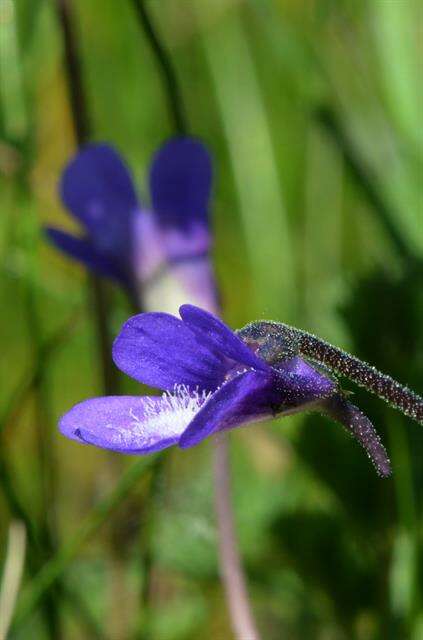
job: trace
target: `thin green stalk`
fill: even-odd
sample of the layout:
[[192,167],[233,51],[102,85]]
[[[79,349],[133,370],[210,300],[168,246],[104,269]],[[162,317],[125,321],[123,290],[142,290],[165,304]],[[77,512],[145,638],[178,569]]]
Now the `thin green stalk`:
[[[36,284],[37,270],[36,257],[30,255],[29,271],[30,275],[27,283],[25,301],[28,331],[33,354],[32,361],[40,363],[39,374],[34,382],[35,416],[39,462],[41,475],[40,479],[44,485],[42,489],[42,503],[41,508],[45,518],[54,502],[53,489],[55,484],[54,457],[51,429],[51,418],[49,410],[49,401],[47,388],[45,382],[46,363],[43,359],[44,353],[43,342],[36,301]],[[34,239],[31,238],[27,248],[27,253],[30,254]],[[45,523],[46,529],[50,527]]]
[[346,135],[333,112],[327,108],[322,108],[316,112],[316,118],[326,129],[341,152],[347,168],[367,199],[376,214],[399,255],[405,260],[409,260],[414,257],[408,244],[399,231],[395,222],[397,216],[395,213],[384,200],[375,186],[375,182],[368,168],[363,165],[352,144]]
[[[25,284],[24,303],[27,327],[32,361],[39,364],[39,375],[35,378],[33,388],[36,454],[40,492],[39,531],[44,556],[49,557],[54,551],[57,534],[55,511],[55,492],[57,473],[52,428],[52,421],[49,409],[49,394],[45,378],[47,367],[44,359],[43,340],[36,301],[37,295],[37,274],[38,268],[36,252],[38,231],[32,211],[28,211],[25,244],[28,266]],[[46,620],[51,638],[60,638],[61,632],[59,597],[58,593],[51,592],[45,597],[46,613]]]
[[106,640],[111,637],[106,633],[91,612],[86,603],[77,590],[69,588],[69,586],[65,584],[63,594],[65,598],[65,605],[67,605],[70,610],[73,617],[77,614],[78,620],[80,624],[81,628],[85,629],[86,635],[83,637],[87,637],[91,640]]
[[141,619],[136,632],[136,636],[137,640],[150,640],[151,636],[151,628],[149,624],[149,606],[151,594],[152,577],[154,562],[154,556],[152,546],[152,541],[154,533],[154,523],[157,507],[163,493],[163,484],[166,465],[166,453],[157,456],[151,471],[151,477],[149,490],[147,498],[143,506],[143,512],[146,519],[145,523],[141,530],[140,546],[142,555],[143,578],[140,596],[141,610]]
[[19,415],[22,410],[29,395],[40,379],[45,362],[63,346],[68,341],[71,334],[76,328],[79,317],[78,311],[71,319],[64,324],[47,339],[41,343],[38,353],[38,358],[33,364],[29,372],[24,373],[12,393],[0,418],[0,437],[4,434],[10,425],[16,423]]
[[36,550],[36,554],[29,556],[29,560],[33,559],[40,552],[40,536],[36,524],[33,519],[27,511],[22,505],[16,491],[16,483],[13,479],[13,474],[10,469],[8,460],[4,446],[0,446],[0,485],[9,510],[13,517],[23,523],[25,527],[28,539],[28,544]]
[[394,474],[394,484],[400,529],[397,535],[397,544],[407,548],[409,553],[398,554],[401,565],[391,576],[391,591],[394,611],[402,616],[406,622],[410,635],[417,615],[421,609],[421,595],[419,581],[419,541],[418,520],[416,508],[416,500],[413,483],[409,444],[403,424],[399,424],[387,412],[386,417],[391,447],[393,463],[396,468],[401,469],[401,473]]
[[[37,459],[39,466],[39,474],[41,499],[40,520],[40,538],[44,540],[46,556],[52,551],[55,532],[54,520],[50,517],[54,503],[53,489],[55,485],[54,457],[52,453],[52,444],[48,428],[48,406],[49,400],[47,390],[44,384],[44,370],[41,354],[41,334],[35,304],[36,295],[34,273],[35,259],[33,249],[35,244],[33,234],[26,243],[26,255],[31,263],[25,283],[24,300],[29,339],[33,360],[41,365],[33,384],[36,428]],[[30,136],[25,110],[26,96],[21,78],[22,72],[22,65],[19,55],[15,8],[15,2],[10,2],[0,28],[1,90],[5,108],[6,119],[5,124],[7,132],[20,144],[28,143]],[[60,613],[56,594],[51,593],[45,598],[43,611],[50,637],[55,638],[60,637]],[[13,493],[9,484],[7,469],[3,460],[2,478],[5,494],[13,500]],[[28,191],[27,170],[24,166],[20,173],[23,195]],[[26,216],[25,221],[27,226],[31,227],[31,218]]]
[[[15,488],[16,483],[13,480],[13,475],[9,467],[7,458],[5,456],[3,447],[0,447],[0,484],[10,512],[13,517],[23,523],[28,540],[28,546],[27,563],[30,575],[34,578],[45,563],[47,559],[42,539],[36,523],[20,500]],[[72,609],[73,613],[81,623],[90,633],[90,637],[100,640],[104,635],[77,593],[67,586],[61,576],[58,582],[58,591],[65,601]],[[43,598],[48,595],[44,594]]]

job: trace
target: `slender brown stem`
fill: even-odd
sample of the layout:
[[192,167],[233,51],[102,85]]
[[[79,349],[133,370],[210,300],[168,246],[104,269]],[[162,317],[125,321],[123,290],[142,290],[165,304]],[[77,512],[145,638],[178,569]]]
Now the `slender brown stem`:
[[136,16],[143,30],[158,64],[163,82],[170,113],[173,119],[175,131],[182,135],[187,134],[187,124],[182,103],[181,94],[172,62],[156,31],[154,24],[146,8],[144,0],[132,0]]
[[64,59],[68,81],[71,106],[77,140],[79,145],[85,143],[89,137],[90,126],[89,122],[88,111],[82,79],[82,71],[79,56],[78,40],[76,31],[73,20],[72,7],[71,0],[54,0],[59,22],[62,32],[64,47]]
[[227,434],[221,433],[214,438],[214,471],[215,493],[215,505],[217,517],[219,534],[218,538],[220,571],[226,594],[233,630],[236,638],[240,640],[259,640],[259,636],[251,610],[245,579],[240,558],[238,543],[235,531],[235,525],[231,499],[230,467]]
[[[82,75],[78,37],[74,22],[71,0],[54,0],[59,24],[61,28],[63,39],[63,52],[65,69],[68,81],[69,95],[76,137],[79,147],[88,141],[90,133],[90,119]],[[109,395],[116,391],[117,385],[117,377],[116,370],[111,360],[110,353],[111,336],[109,327],[106,292],[103,284],[100,279],[95,276],[91,276],[91,294],[95,311],[97,340],[102,366],[103,386],[105,394]]]
[[97,347],[101,360],[102,385],[104,390],[105,395],[115,395],[119,388],[118,372],[112,361],[111,352],[112,337],[109,322],[108,304],[106,290],[102,281],[97,277],[90,274],[90,295],[95,313]]
[[[91,130],[89,112],[84,86],[80,54],[80,46],[78,34],[74,20],[72,0],[54,0],[59,24],[62,32],[64,65],[68,83],[70,103],[77,144],[81,148],[89,139]],[[93,307],[98,352],[101,364],[102,387],[105,395],[114,395],[118,391],[119,385],[118,375],[111,358],[111,348],[112,338],[109,320],[109,312],[106,286],[96,275],[89,274],[89,307]],[[124,576],[124,568],[112,536],[111,544],[116,566],[115,580],[112,580],[112,585],[119,584],[119,592],[122,592],[122,576]],[[111,597],[112,604],[117,603],[117,598]],[[119,620],[113,611],[112,615],[115,619]],[[123,628],[119,624],[119,634]]]

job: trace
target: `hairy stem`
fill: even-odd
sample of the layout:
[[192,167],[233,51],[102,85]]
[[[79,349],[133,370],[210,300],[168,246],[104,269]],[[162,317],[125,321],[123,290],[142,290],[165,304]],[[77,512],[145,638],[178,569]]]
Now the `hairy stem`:
[[221,433],[216,436],[214,440],[215,447],[214,452],[215,504],[218,524],[219,542],[219,557],[220,571],[226,594],[234,635],[240,640],[259,640],[259,636],[251,610],[245,579],[238,549],[238,542],[236,538],[234,516],[231,501],[230,476],[230,469],[227,434]]
[[423,398],[388,375],[379,371],[374,367],[354,356],[309,333],[282,323],[269,321],[264,321],[249,324],[237,333],[243,340],[252,345],[259,355],[269,362],[275,362],[281,359],[295,355],[303,356],[325,366],[333,372],[347,378],[380,398],[409,417],[423,425]]
[[376,368],[316,337],[305,332],[300,332],[299,349],[301,354],[325,365],[335,372],[342,375],[376,395],[419,423],[423,423],[423,399],[415,393],[386,374],[381,373]]

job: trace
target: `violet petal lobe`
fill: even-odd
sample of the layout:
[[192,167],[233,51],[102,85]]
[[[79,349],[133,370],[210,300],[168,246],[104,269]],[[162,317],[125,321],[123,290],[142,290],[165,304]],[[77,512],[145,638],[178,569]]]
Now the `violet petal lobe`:
[[273,375],[262,371],[255,371],[251,370],[237,376],[226,383],[214,393],[197,414],[181,437],[179,443],[180,448],[188,448],[197,444],[209,436],[219,431],[245,424],[252,421],[269,417],[273,415],[273,404],[280,399],[273,383]]
[[62,200],[76,218],[80,220],[89,231],[98,250],[117,255],[129,247],[131,233],[130,219],[139,206],[137,198],[129,171],[118,153],[111,147],[105,144],[89,144],[82,148],[64,170],[60,188]]
[[156,153],[152,162],[150,174],[150,186],[153,210],[157,214],[159,223],[165,227],[174,227],[185,229],[198,222],[208,225],[208,203],[210,195],[212,176],[212,169],[210,157],[206,148],[200,141],[189,137],[177,137],[164,144]]
[[142,383],[165,390],[171,390],[175,385],[184,384],[192,388],[213,390],[222,383],[227,370],[227,366],[222,356],[210,348],[208,344],[199,338],[185,323],[171,315],[164,313],[143,313],[130,318],[123,326],[113,345],[113,358],[117,366],[127,374]]
[[97,252],[89,239],[79,238],[58,229],[47,227],[45,231],[47,238],[61,251],[84,264],[89,270],[102,276],[114,279],[125,285],[127,284],[127,276],[112,259],[109,259],[104,255]]
[[327,397],[333,394],[337,388],[337,383],[332,378],[318,370],[303,359],[297,356],[282,361],[274,365],[275,369],[279,372],[284,387],[289,390],[293,397],[297,396],[297,401],[308,402]]
[[322,412],[345,427],[361,445],[364,448],[375,467],[378,474],[382,477],[388,477],[391,473],[391,465],[386,450],[381,441],[381,439],[370,420],[359,409],[340,394],[336,394],[322,403]]
[[225,355],[226,357],[250,367],[267,371],[271,368],[260,358],[226,325],[216,317],[210,313],[193,305],[185,304],[180,307],[179,312],[182,319],[187,326],[201,339]]
[[176,444],[184,428],[198,408],[195,402],[192,407],[172,405],[166,397],[158,396],[109,396],[90,399],[76,405],[60,419],[59,428],[62,434],[77,441],[122,453],[133,454],[151,453]]
[[185,228],[173,226],[173,227],[160,225],[160,217],[156,215],[155,218],[159,227],[162,232],[162,241],[168,262],[182,261],[187,259],[205,256],[208,256],[212,243],[212,234],[209,228],[205,224],[198,222],[193,223]]

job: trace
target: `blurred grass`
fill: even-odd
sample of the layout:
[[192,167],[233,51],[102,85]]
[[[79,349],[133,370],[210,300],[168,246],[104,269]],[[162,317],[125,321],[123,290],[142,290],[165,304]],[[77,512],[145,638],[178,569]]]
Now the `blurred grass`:
[[116,487],[95,506],[69,542],[64,543],[55,556],[51,557],[34,580],[23,594],[21,604],[16,616],[15,624],[22,622],[33,610],[44,594],[65,570],[70,561],[75,557],[88,538],[94,535],[112,513],[125,499],[143,474],[154,461],[154,456],[134,462],[121,477]]
[[[252,309],[254,317],[270,317],[281,312],[289,321],[295,304],[293,298],[295,287],[291,242],[281,190],[276,171],[271,134],[259,81],[250,49],[249,39],[246,33],[242,17],[233,9],[226,18],[205,31],[203,39],[205,53],[221,114],[222,126],[228,145],[228,150],[239,200],[240,220],[245,236],[252,284],[251,291],[256,307]],[[261,234],[260,229],[272,229],[272,234]],[[269,270],[269,265],[279,265],[278,270]],[[202,13],[201,8],[198,14],[200,22]],[[210,20],[209,12],[206,20]]]
[[[223,295],[225,317],[236,327],[261,316],[293,322],[353,351],[422,390],[422,268],[423,238],[421,48],[422,10],[418,0],[385,1],[187,0],[183,3],[151,0],[146,3],[173,59],[192,130],[206,140],[215,157],[216,177],[214,206],[215,260]],[[423,437],[420,429],[357,390],[357,401],[388,437],[395,478],[380,482],[356,446],[335,426],[315,417],[298,417],[232,434],[237,521],[258,621],[265,638],[419,639],[422,630],[423,476],[421,468]],[[61,56],[60,34],[50,2],[0,0],[0,233],[1,303],[0,416],[37,365],[27,327],[36,312],[39,326],[39,346],[63,331],[63,344],[42,357],[44,390],[52,422],[73,403],[100,392],[100,380],[91,319],[85,305],[86,278],[81,269],[47,247],[39,230],[46,221],[72,229],[73,224],[57,200],[57,182],[61,168],[75,149]],[[217,573],[208,442],[192,451],[169,453],[163,497],[156,505],[151,637],[168,639],[231,638]],[[147,166],[153,150],[173,130],[152,52],[135,21],[130,2],[74,1],[83,50],[83,73],[92,116],[94,140],[111,140],[127,157],[145,200]],[[34,583],[28,571],[17,612],[29,611],[52,576],[62,572],[106,634],[113,626],[107,600],[114,574],[108,546],[111,523],[89,539],[83,536],[68,556],[66,546],[80,518],[96,519],[98,497],[112,490],[107,453],[82,447],[55,436],[54,425],[40,424],[47,436],[51,428],[58,475],[54,489],[58,549]],[[42,507],[34,395],[28,393],[0,442],[19,500],[38,526],[48,515]],[[128,502],[120,504],[119,492],[110,520],[121,529],[126,589],[133,594],[125,609],[127,638],[137,637],[140,608],[136,597],[140,586],[138,520],[148,476]],[[65,639],[91,637],[59,592],[58,612]],[[50,638],[37,606],[22,631],[12,637]],[[111,287],[113,332],[130,313],[123,296]],[[12,511],[3,487],[0,493],[0,541],[3,550]],[[371,197],[345,158],[345,140],[376,197]],[[321,110],[334,116],[345,139],[322,124]],[[135,469],[122,459],[122,483]],[[29,286],[34,307],[29,318],[25,310]],[[402,252],[393,240],[386,219],[405,248]],[[123,391],[137,388],[122,378]]]

